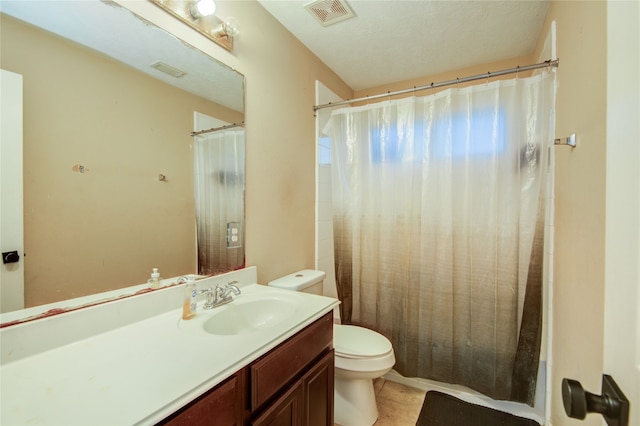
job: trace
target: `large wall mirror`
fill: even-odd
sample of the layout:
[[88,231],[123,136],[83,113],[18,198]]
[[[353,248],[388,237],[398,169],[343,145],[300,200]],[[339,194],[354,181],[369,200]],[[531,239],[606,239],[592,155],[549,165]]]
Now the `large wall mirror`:
[[[242,127],[225,130],[234,134],[223,143],[218,137],[192,136],[191,132],[212,126],[244,122],[244,76],[120,6],[98,1],[2,1],[0,68],[23,75],[24,302],[28,308],[142,284],[148,280],[153,267],[165,278],[197,273],[216,274],[244,266],[244,132]],[[207,249],[201,237],[196,238],[196,178],[199,143],[226,144],[232,148],[219,155],[235,157],[209,163],[202,179],[210,181],[209,191],[220,193],[217,199],[206,201],[215,208],[220,230],[208,229]],[[198,252],[224,258],[199,270]],[[239,234],[232,244],[227,240],[229,229]],[[216,156],[215,149],[205,149],[201,155]],[[234,199],[230,208],[224,197]]]

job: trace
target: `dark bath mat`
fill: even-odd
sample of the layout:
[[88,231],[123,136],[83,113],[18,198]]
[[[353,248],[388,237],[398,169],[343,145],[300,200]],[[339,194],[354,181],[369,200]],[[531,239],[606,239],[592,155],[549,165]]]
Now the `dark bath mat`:
[[466,402],[446,394],[435,391],[429,391],[426,395],[416,426],[534,426],[541,426],[536,421],[520,417],[507,413],[489,408]]

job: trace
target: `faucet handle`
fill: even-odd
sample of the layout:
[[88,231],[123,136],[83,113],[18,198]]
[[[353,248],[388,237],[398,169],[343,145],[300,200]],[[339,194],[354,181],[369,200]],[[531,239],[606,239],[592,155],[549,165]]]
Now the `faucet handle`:
[[203,306],[204,309],[212,309],[217,301],[217,286],[215,291],[210,287],[204,290],[200,290],[196,293],[199,294],[206,294],[206,301],[204,305]]
[[225,288],[232,291],[235,295],[239,295],[241,294],[241,290],[240,289],[236,284],[239,282],[234,280],[235,281],[228,282],[225,284]]
[[215,289],[216,300],[220,300],[225,298],[226,296],[226,289],[219,284],[217,282]]

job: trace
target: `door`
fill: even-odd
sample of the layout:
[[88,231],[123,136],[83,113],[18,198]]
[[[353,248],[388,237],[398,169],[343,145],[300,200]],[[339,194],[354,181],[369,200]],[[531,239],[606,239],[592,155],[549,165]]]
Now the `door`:
[[629,425],[640,425],[640,169],[640,129],[638,123],[640,108],[640,8],[639,2],[624,2],[608,1],[607,6],[607,110],[606,219],[605,264],[604,373],[612,376],[630,403]]
[[[0,136],[0,249],[3,254],[0,266],[0,313],[21,309],[24,307],[23,226],[23,206],[22,139],[23,117],[22,92],[22,76],[5,70],[0,70],[0,95],[1,99],[0,108],[1,131]],[[10,252],[17,252],[18,260],[14,254]]]
[[303,423],[303,391],[302,382],[298,381],[293,384],[290,389],[268,407],[263,414],[251,422],[251,426],[301,426]]
[[335,357],[334,350],[330,350],[302,377],[302,383],[304,394],[303,400],[304,418],[303,424],[306,426],[334,426],[334,361]]

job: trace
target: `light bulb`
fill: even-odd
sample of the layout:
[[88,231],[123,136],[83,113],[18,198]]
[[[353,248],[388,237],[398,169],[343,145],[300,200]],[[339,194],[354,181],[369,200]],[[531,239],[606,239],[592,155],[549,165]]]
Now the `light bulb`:
[[198,0],[189,7],[189,11],[192,16],[197,19],[201,17],[209,16],[215,14],[216,6],[214,0]]
[[229,37],[235,37],[239,35],[240,31],[238,20],[234,17],[230,16],[225,19],[222,26],[223,28],[224,33]]

